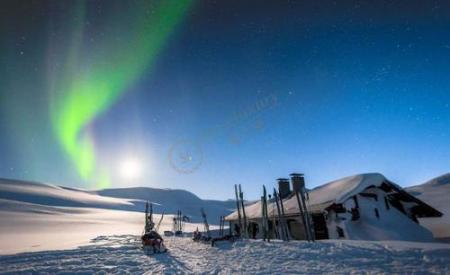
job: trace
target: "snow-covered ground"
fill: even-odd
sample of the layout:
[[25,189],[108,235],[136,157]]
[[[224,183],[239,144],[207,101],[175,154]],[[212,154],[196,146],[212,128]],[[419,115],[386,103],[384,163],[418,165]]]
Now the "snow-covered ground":
[[88,273],[115,273],[184,274],[188,273],[237,274],[304,274],[309,273],[358,274],[362,273],[450,274],[450,244],[399,242],[339,241],[323,241],[315,243],[296,241],[285,243],[279,241],[268,243],[258,240],[238,241],[234,243],[222,242],[213,247],[206,244],[193,242],[190,238],[170,237],[165,241],[169,250],[166,254],[147,255],[142,251],[138,237],[133,235],[122,235],[118,236],[103,236],[95,238],[90,245],[71,250],[36,252],[0,257],[0,272],[13,274],[30,273],[73,273],[77,272]]
[[[162,204],[158,204],[159,210],[167,211],[159,231],[172,229],[173,217],[170,213],[175,213],[176,209],[181,209],[186,214],[184,204],[191,204],[190,213],[197,216],[194,220],[199,220],[200,212],[200,207],[204,207],[209,218],[216,218],[217,211],[227,213],[225,208],[215,201],[204,201],[187,191],[141,188],[135,189],[92,191],[82,190],[40,183],[0,179],[0,255],[16,253],[60,249],[71,249],[89,243],[91,239],[101,235],[141,234],[144,224],[144,214],[136,210],[144,211],[145,195],[151,190],[149,197],[154,198],[153,192],[168,200],[172,204],[170,208],[162,208]],[[204,225],[196,223],[186,223],[184,230],[193,232],[197,227],[201,229]],[[123,191],[125,198],[117,198],[105,196],[97,193],[107,192],[117,196]],[[160,215],[155,214],[153,219],[158,222]],[[143,197],[134,199],[129,197]],[[169,200],[172,195],[176,197]]]
[[[63,207],[58,207],[42,206],[20,202],[0,200],[0,255],[24,252],[38,251],[60,249],[69,249],[88,244],[90,240],[100,235],[116,235],[129,234],[138,235],[142,233],[144,222],[144,214],[139,212],[89,208]],[[160,231],[168,230],[172,229],[172,215],[165,215],[160,227]],[[192,223],[185,223],[184,231],[194,231],[198,226],[201,230],[204,225]],[[160,215],[154,214],[154,221],[159,222]]]

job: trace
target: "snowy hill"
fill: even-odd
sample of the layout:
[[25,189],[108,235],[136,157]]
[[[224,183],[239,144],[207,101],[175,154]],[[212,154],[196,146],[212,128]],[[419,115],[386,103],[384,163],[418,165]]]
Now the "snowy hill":
[[226,215],[232,212],[235,206],[235,202],[230,200],[228,201],[204,200],[201,199],[192,193],[184,190],[160,189],[145,187],[135,187],[133,188],[105,189],[103,190],[95,191],[96,195],[133,200],[132,201],[137,207],[137,211],[141,211],[145,208],[143,204],[147,199],[154,204],[154,211],[157,213],[176,213],[176,211],[181,209],[184,215],[191,217],[195,221],[200,221],[200,208],[204,208],[212,222],[218,222],[219,216]]
[[[188,191],[182,190],[160,189],[144,187],[111,189],[91,191],[35,182],[22,181],[5,179],[0,179],[0,199],[13,201],[30,203],[41,206],[76,207],[82,207],[134,211],[143,212],[145,201],[149,200],[155,204],[154,211],[158,213],[174,214],[178,210],[182,210],[184,215],[188,216],[194,221],[200,221],[200,208],[204,208],[213,223],[217,221],[219,216],[231,213],[235,204],[233,201],[225,201],[203,200]],[[6,207],[6,203],[0,204],[0,209]]]
[[107,208],[111,209],[129,208],[133,206],[133,203],[128,200],[114,198],[101,196],[84,191],[75,189],[62,187],[48,184],[33,182],[4,179],[0,179],[0,199],[31,203],[40,205],[53,206],[80,207]]
[[406,189],[408,192],[434,207],[444,214],[442,218],[432,218],[420,219],[419,222],[432,231],[434,236],[437,238],[450,241],[450,173],[449,173],[433,179],[423,184],[407,188]]
[[[191,193],[181,190],[171,190],[147,188],[133,188],[90,191],[34,182],[0,179],[0,245],[0,254],[7,254],[28,251],[37,251],[53,249],[67,249],[88,244],[90,240],[100,235],[129,234],[139,235],[143,229],[144,217],[143,213],[145,200],[149,200],[155,203],[155,213],[165,213],[161,226],[161,230],[172,230],[172,216],[178,209],[182,210],[184,215],[190,216],[192,223],[186,223],[184,231],[194,231],[197,227],[202,228],[202,224],[194,223],[200,220],[200,207],[203,207],[208,215],[209,221],[213,223],[222,215],[230,213],[232,202],[226,202],[202,200]],[[154,214],[155,221],[159,221],[160,215]]]

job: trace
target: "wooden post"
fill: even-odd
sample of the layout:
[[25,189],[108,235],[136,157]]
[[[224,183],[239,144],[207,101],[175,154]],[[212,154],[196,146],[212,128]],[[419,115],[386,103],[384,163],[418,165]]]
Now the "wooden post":
[[282,222],[282,217],[279,203],[278,199],[278,195],[276,190],[274,187],[274,192],[273,194],[275,201],[277,209],[278,217],[279,237],[284,241],[286,241],[286,239],[284,225]]
[[306,219],[305,214],[298,191],[295,191],[295,194],[297,202],[302,220],[303,225],[306,239],[309,241],[307,242],[311,241],[309,228],[308,228]]
[[236,184],[234,185],[235,189],[236,204],[238,216],[238,222],[240,233],[241,235],[242,229],[242,225],[240,209],[239,197],[238,192],[237,186]]
[[240,183],[239,186],[239,194],[240,198],[241,206],[243,217],[243,228],[242,228],[244,232],[243,236],[247,238],[248,238],[247,217],[246,219],[246,215],[245,208],[243,197],[243,194]]
[[264,216],[264,196],[261,196],[261,219],[262,231],[263,239],[265,242],[266,238],[266,230]]
[[146,202],[145,215],[145,225],[144,230],[145,232],[143,233],[147,233],[149,225],[148,220],[148,207],[149,209],[148,201]]
[[314,234],[312,226],[311,221],[310,215],[306,204],[306,195],[305,197],[306,191],[304,187],[303,187],[301,191],[302,191],[300,195],[301,195],[301,200],[304,208],[306,221],[306,224],[308,228],[309,236],[311,241],[314,242]]
[[288,242],[291,239],[289,230],[285,217],[285,213],[284,209],[283,200],[279,193],[278,195],[280,196],[278,196],[280,201],[281,210],[284,224],[285,232],[287,240]]
[[268,242],[270,242],[270,238],[269,223],[268,209],[267,202],[267,194],[265,186],[263,185],[264,204],[264,216],[266,231],[266,238]]

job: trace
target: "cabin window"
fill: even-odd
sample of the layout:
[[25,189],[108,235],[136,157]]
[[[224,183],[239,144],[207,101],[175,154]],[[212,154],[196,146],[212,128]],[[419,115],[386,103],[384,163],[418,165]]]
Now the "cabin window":
[[354,198],[353,199],[355,204],[355,208],[359,208],[358,200],[357,199],[356,195],[352,197]]
[[356,208],[351,208],[351,214],[352,216],[351,220],[354,221],[359,220],[360,216],[359,210]]
[[390,208],[390,207],[387,197],[384,197],[385,205],[387,210],[391,209]]
[[251,238],[256,239],[256,237],[259,232],[259,227],[257,223],[251,222],[248,227],[248,232]]
[[319,240],[320,239],[327,239],[329,238],[327,225],[324,214],[312,214],[311,217],[312,217],[314,233],[315,239]]
[[269,232],[274,230],[273,222],[269,220],[268,223],[268,228]]
[[406,211],[403,206],[401,202],[397,199],[392,199],[394,200],[389,200],[389,203],[394,207],[400,211],[404,214],[406,215]]
[[345,238],[344,231],[341,227],[337,226],[336,225],[336,230],[339,237],[340,238]]
[[377,208],[374,209],[375,215],[377,218],[378,220],[380,217],[379,212]]

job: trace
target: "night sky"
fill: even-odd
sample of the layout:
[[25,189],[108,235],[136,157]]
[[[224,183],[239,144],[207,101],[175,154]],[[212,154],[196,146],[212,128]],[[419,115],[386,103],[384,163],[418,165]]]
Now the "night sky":
[[260,195],[262,183],[271,188],[279,177],[287,177],[290,172],[304,172],[308,188],[355,173],[380,172],[403,187],[416,184],[450,171],[450,3],[446,1],[374,1],[370,3],[347,1],[177,1],[104,1],[2,1],[0,12],[0,84],[0,177],[31,180],[84,188],[142,186],[186,189],[204,198],[225,199],[234,197],[233,184],[241,184],[247,197],[252,200]]

